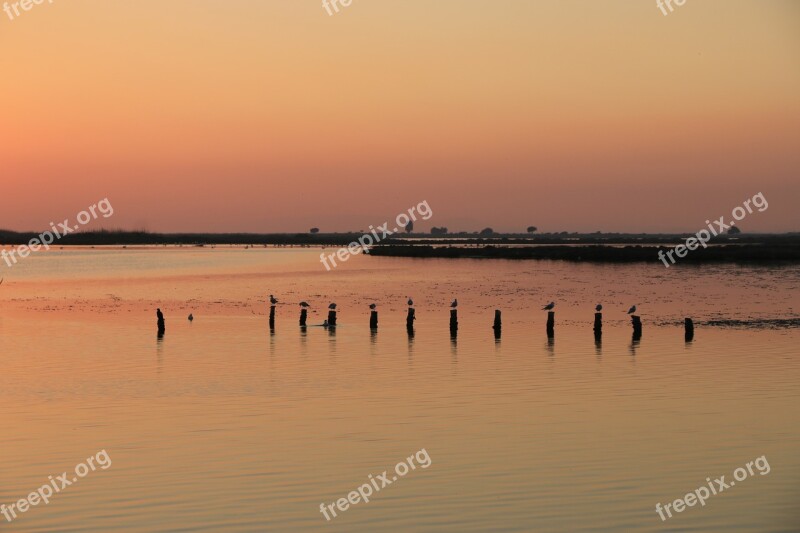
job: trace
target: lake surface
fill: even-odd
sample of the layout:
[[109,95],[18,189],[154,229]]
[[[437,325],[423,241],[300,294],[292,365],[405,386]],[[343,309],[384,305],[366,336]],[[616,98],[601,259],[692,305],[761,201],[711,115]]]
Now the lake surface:
[[[162,248],[57,250],[35,254],[12,268],[0,265],[1,398],[4,424],[0,437],[0,503],[11,504],[104,449],[113,466],[97,470],[8,523],[0,514],[0,528],[10,531],[723,531],[797,531],[800,527],[800,330],[771,321],[800,318],[800,267],[597,265],[542,261],[454,260],[355,257],[329,273],[319,262],[320,249],[260,248]],[[770,473],[754,475],[663,522],[654,510],[720,477],[764,455]],[[319,505],[332,503],[424,448],[431,460],[327,522]],[[339,304],[338,328],[298,328],[299,301],[311,302],[309,324],[322,324],[330,301]],[[634,342],[625,309],[636,303],[644,325],[643,338]],[[556,301],[556,338],[547,340],[542,304]],[[596,344],[591,327],[596,302],[605,305],[603,342]],[[455,340],[448,331],[449,302],[458,297],[460,330]],[[406,296],[415,299],[417,319],[413,338],[405,329]],[[268,294],[279,297],[275,330],[268,329]],[[370,334],[368,303],[379,304],[380,331]],[[495,340],[491,327],[495,308],[503,311],[503,339]],[[698,323],[694,342],[684,341],[683,317]],[[166,335],[157,339],[155,307],[166,313]],[[736,320],[737,328],[703,326],[713,320]]]

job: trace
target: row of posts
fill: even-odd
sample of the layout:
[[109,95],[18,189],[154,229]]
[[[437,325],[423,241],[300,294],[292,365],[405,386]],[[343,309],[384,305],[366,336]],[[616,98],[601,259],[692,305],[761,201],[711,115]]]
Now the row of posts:
[[[594,314],[593,332],[596,340],[600,340],[602,336],[603,321],[601,311]],[[631,315],[631,321],[634,339],[639,340],[642,335],[642,325],[641,318],[636,315]],[[501,338],[502,325],[501,310],[495,310],[494,320],[492,328],[496,339]],[[547,338],[555,338],[555,312],[549,310],[546,325]],[[685,341],[691,341],[694,337],[694,326],[691,318],[685,318],[684,322],[685,332]],[[449,323],[451,334],[456,335],[458,330],[458,318],[457,309],[450,309],[450,323]],[[413,332],[414,323],[415,319],[415,308],[409,307],[407,312],[406,325],[409,332]],[[378,330],[378,310],[371,310],[369,326],[371,330]],[[327,326],[336,327],[336,309],[330,309],[328,315]],[[307,309],[301,309],[299,324],[304,328],[307,324]],[[274,328],[275,320],[275,305],[270,307],[269,323],[270,328]]]
[[[640,339],[642,334],[642,323],[640,317],[636,315],[631,315],[634,341]],[[594,315],[593,333],[598,342],[602,337],[602,313],[598,312]],[[549,310],[546,325],[547,338],[555,338],[555,312]],[[497,339],[501,337],[502,326],[501,311],[496,309],[492,328]],[[684,318],[685,340],[692,341],[694,337],[694,326],[691,318]],[[450,330],[452,335],[456,335],[458,330],[458,320],[457,309],[450,309]],[[406,324],[409,333],[413,333],[415,317],[415,311],[414,307],[409,307],[407,315]],[[335,327],[337,323],[337,313],[335,309],[329,309],[326,326]],[[372,310],[370,314],[370,330],[378,330],[378,310]],[[163,336],[165,329],[164,315],[158,309],[158,335]],[[269,327],[274,330],[276,306],[272,304],[269,315]],[[299,324],[304,328],[307,324],[307,309],[301,309]]]

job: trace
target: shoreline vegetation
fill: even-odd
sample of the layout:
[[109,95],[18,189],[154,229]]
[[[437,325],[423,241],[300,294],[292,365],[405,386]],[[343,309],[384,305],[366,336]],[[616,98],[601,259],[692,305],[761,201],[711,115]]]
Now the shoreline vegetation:
[[[484,259],[536,260],[557,260],[577,262],[613,263],[644,262],[663,264],[659,256],[659,251],[667,252],[673,249],[674,245],[662,244],[615,245],[603,244],[572,244],[524,246],[508,246],[489,244],[460,247],[421,245],[400,245],[380,246],[370,250],[370,255],[421,258],[461,258]],[[724,244],[695,249],[682,258],[677,258],[677,264],[687,263],[734,262],[772,263],[781,262],[800,262],[800,244],[776,244],[758,243],[756,244]]]
[[[441,235],[414,233],[392,236],[370,248],[370,255],[379,256],[425,258],[463,258],[560,260],[582,262],[659,262],[658,250],[669,251],[694,234],[641,234],[595,233],[583,234],[562,232],[535,234],[504,234],[480,235],[472,233],[460,233]],[[220,245],[259,246],[340,247],[356,241],[363,232],[329,233],[281,233],[265,234],[243,233],[153,233],[142,231],[118,231],[101,230],[75,233],[64,236],[53,249],[74,246],[189,246],[199,247]],[[726,262],[800,262],[800,233],[752,234],[721,235],[711,240],[707,248],[699,248],[680,259],[678,263]],[[40,234],[32,232],[16,232],[0,230],[0,247],[25,245]]]

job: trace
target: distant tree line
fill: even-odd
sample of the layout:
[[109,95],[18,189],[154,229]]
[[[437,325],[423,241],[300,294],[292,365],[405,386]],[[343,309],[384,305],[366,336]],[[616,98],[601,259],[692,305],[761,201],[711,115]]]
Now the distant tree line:
[[[450,233],[447,227],[432,227],[430,231],[430,235],[446,235]],[[493,235],[496,233],[490,226],[478,232],[471,232],[474,234],[478,234],[486,236]],[[404,228],[405,232],[409,234],[413,232],[414,226],[413,221],[410,221]],[[526,231],[530,234],[537,232],[538,228],[535,226],[529,226]],[[311,234],[317,235],[320,231],[319,227],[314,227],[309,230],[310,235]],[[471,233],[469,232],[459,232],[462,235]],[[363,231],[353,232],[354,233],[364,233]],[[562,234],[567,234],[567,232],[562,232]]]

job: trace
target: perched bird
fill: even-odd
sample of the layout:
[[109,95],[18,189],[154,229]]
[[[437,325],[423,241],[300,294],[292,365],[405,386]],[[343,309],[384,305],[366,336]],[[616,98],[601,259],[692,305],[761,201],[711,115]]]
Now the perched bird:
[[331,310],[335,310],[338,304],[332,303],[327,307]]
[[369,307],[371,310],[375,310],[377,307],[378,306],[374,303],[373,303],[369,305]]
[[308,302],[303,301],[298,304],[303,308],[307,308],[311,306],[307,303]]
[[408,306],[413,306],[414,304],[413,300],[409,297],[408,298],[407,296],[408,300],[407,302]]
[[278,301],[271,293],[270,298],[270,302],[273,306],[274,305],[278,303]]
[[603,306],[601,304],[597,304],[595,308],[596,311],[599,312],[602,310]]
[[543,307],[542,310],[551,310],[555,307],[555,303],[554,302],[550,302],[550,303]]
[[630,315],[636,312],[638,306],[634,305],[626,312]]
[[452,308],[456,308],[458,305],[457,299],[454,299],[450,306]]
[[193,314],[190,313],[189,317],[188,315],[188,319],[191,323],[193,320]]

